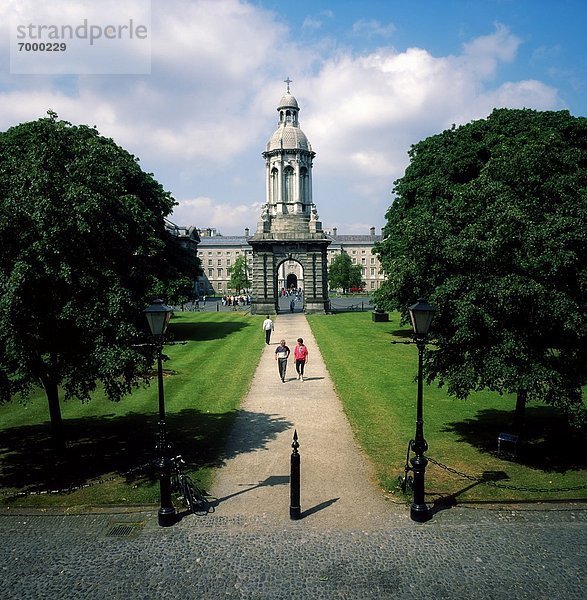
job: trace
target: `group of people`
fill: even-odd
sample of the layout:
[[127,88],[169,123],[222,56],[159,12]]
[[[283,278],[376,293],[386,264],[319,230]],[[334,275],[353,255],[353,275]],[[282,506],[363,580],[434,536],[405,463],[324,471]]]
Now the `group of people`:
[[250,295],[246,295],[236,296],[232,295],[227,297],[226,295],[222,297],[222,306],[232,306],[236,310],[240,304],[241,306],[250,305],[251,299]]
[[[308,362],[308,350],[300,336],[297,340],[294,350],[294,355],[296,371],[298,380],[304,381],[304,371],[305,367]],[[286,372],[288,359],[291,353],[290,349],[287,345],[285,339],[281,339],[275,351],[275,359],[278,365],[278,371],[281,381],[285,383]],[[274,324],[268,314],[262,325],[265,335],[265,341],[267,345],[270,343],[271,334],[274,329]]]

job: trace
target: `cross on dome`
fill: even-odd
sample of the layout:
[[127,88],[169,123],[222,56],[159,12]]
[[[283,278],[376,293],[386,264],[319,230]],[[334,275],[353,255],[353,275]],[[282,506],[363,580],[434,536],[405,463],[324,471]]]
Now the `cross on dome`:
[[287,92],[289,95],[290,91],[290,83],[292,83],[293,79],[292,81],[289,77],[289,75],[286,80],[283,81],[287,84]]

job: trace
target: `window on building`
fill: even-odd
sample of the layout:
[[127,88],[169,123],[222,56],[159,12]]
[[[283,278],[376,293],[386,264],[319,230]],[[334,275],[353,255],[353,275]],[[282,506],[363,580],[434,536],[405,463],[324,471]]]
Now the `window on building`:
[[370,274],[371,276],[375,276],[375,269],[376,268],[372,267],[370,269]]
[[222,269],[218,268],[220,269],[217,269],[217,274],[218,278],[221,278],[222,276]]
[[[309,179],[308,175],[308,171],[306,167],[302,167],[300,170],[300,198],[303,202],[306,197],[308,188],[309,188],[308,183]],[[303,205],[302,209],[305,209],[305,205]]]
[[371,289],[374,289],[375,285],[375,282],[373,281],[371,281],[370,284]]
[[221,251],[217,251],[217,255],[220,256],[222,254]]
[[371,257],[370,261],[371,265],[374,265],[375,263],[375,258],[373,257]]
[[227,267],[231,265],[231,260],[232,259],[228,258],[227,257],[226,262]]
[[289,166],[284,169],[284,191],[285,197],[284,199],[286,203],[292,203],[294,200],[294,172],[293,167]]
[[278,172],[277,168],[273,168],[271,172],[271,185],[272,199],[275,204],[278,200],[279,196],[279,181]]
[[352,262],[353,264],[357,264],[357,260],[356,258],[352,258]]
[[355,255],[356,255],[357,251],[356,253],[356,250],[352,250],[352,254]]
[[208,265],[211,266],[212,266],[213,263],[212,259],[208,259]]
[[209,278],[213,277],[213,269],[208,269],[208,276]]
[[361,263],[364,264],[366,264],[366,258],[364,257],[361,258]]

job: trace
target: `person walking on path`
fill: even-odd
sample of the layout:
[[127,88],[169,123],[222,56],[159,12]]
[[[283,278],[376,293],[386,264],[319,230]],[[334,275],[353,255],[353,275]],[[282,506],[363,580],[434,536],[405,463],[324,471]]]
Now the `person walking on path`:
[[275,354],[275,358],[278,363],[278,369],[279,375],[283,383],[285,383],[285,378],[287,366],[287,360],[290,354],[290,350],[286,343],[284,339],[281,339],[279,345],[276,349]]
[[266,344],[269,345],[270,341],[271,334],[274,328],[274,324],[269,315],[268,314],[266,318],[263,322],[263,326],[262,324],[263,329],[265,332],[265,336]]
[[308,350],[304,343],[301,337],[296,340],[298,341],[294,350],[294,355],[295,361],[296,371],[298,375],[298,380],[304,381],[304,368],[308,360]]

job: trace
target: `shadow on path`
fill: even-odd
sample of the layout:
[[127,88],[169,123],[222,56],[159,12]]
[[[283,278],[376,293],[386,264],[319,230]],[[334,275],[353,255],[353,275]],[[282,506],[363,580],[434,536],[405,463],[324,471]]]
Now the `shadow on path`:
[[[54,450],[49,423],[15,427],[0,431],[0,453],[3,457],[0,466],[0,487],[27,491],[65,488],[84,484],[113,474],[125,477],[127,484],[139,485],[156,480],[156,472],[147,466],[156,457],[157,415],[130,413],[123,416],[90,417],[66,420],[67,446],[64,452]],[[168,437],[175,451],[183,455],[189,469],[204,467],[220,467],[228,460],[239,454],[266,448],[268,443],[281,432],[291,427],[291,423],[280,416],[242,411],[219,414],[205,413],[195,409],[186,409],[176,413],[169,413],[166,418]],[[244,433],[225,446],[225,442],[236,420],[245,420],[249,425]]]

